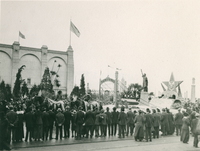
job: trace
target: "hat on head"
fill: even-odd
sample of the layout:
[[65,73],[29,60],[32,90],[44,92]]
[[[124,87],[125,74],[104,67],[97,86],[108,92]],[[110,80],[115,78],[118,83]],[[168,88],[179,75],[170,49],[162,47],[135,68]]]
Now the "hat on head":
[[109,110],[109,107],[107,107],[106,110]]
[[147,107],[146,112],[149,112],[150,114],[150,109],[148,108]]
[[198,113],[195,114],[196,117],[200,117],[200,114]]
[[134,113],[137,113],[136,109],[135,111],[134,109]]
[[113,107],[113,110],[116,110],[116,107]]
[[188,113],[186,112],[183,113],[184,116],[188,116]]
[[57,108],[59,109],[56,111],[61,112],[62,111],[61,108]]

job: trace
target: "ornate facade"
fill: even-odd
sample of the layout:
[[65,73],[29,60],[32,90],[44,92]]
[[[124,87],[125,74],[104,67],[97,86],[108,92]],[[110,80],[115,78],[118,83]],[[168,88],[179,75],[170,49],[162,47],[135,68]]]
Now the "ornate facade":
[[[27,83],[29,88],[31,88],[35,83],[36,85],[40,84],[42,76],[46,67],[49,67],[50,71],[53,71],[58,72],[59,77],[58,78],[60,82],[60,87],[53,86],[55,90],[62,90],[64,95],[66,92],[69,96],[74,86],[74,67],[73,50],[71,46],[68,47],[67,51],[63,51],[49,50],[47,46],[43,45],[39,50],[39,48],[35,48],[20,46],[19,42],[15,42],[11,45],[4,44],[0,44],[0,81],[4,80],[6,84],[7,83],[10,84],[12,89],[13,89],[17,71],[22,65],[26,65],[26,67],[24,71],[22,71],[22,79],[24,79]],[[60,63],[61,67],[59,68],[58,66]]]

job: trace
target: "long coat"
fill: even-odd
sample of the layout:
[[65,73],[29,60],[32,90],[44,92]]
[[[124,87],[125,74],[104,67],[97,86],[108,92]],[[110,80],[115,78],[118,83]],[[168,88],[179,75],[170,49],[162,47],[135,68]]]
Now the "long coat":
[[155,127],[159,127],[160,125],[160,115],[156,113],[153,113],[152,115],[154,118],[153,126]]
[[[10,111],[6,114],[6,118],[7,118],[9,124],[13,124],[15,127],[18,121],[18,116],[17,113],[13,111]],[[10,126],[10,125],[9,126]]]
[[112,124],[118,124],[118,112],[114,111],[110,114],[112,114]]
[[127,117],[125,113],[124,112],[120,112],[118,118],[119,121],[119,125],[126,125]]
[[182,123],[183,116],[184,115],[180,112],[176,114],[175,117],[175,124],[178,125],[182,125],[183,121]]
[[144,137],[144,128],[143,130],[144,122],[144,117],[141,115],[137,115],[135,118],[134,123],[135,121],[135,130],[134,137],[138,139],[143,139]]
[[44,127],[48,127],[49,125],[49,116],[48,111],[47,113],[46,111],[42,113],[43,128]]
[[72,113],[70,111],[66,111],[62,114],[64,114],[65,120],[64,124],[69,126],[70,124],[70,122],[72,118]]
[[34,122],[35,118],[33,112],[28,112],[27,114],[26,112],[24,119],[25,117],[26,127],[31,127],[29,128],[33,127]]
[[104,113],[107,115],[107,124],[111,124],[112,122],[112,114],[111,113],[107,111],[107,112]]
[[85,116],[83,112],[82,111],[78,111],[76,114],[75,119],[75,123],[79,125],[83,124],[84,122],[84,116]]
[[134,124],[134,117],[135,117],[133,112],[129,111],[127,113],[127,124]]
[[94,120],[95,118],[95,114],[93,112],[89,111],[87,113],[86,111],[85,120],[85,125],[88,126],[93,126],[95,122]]

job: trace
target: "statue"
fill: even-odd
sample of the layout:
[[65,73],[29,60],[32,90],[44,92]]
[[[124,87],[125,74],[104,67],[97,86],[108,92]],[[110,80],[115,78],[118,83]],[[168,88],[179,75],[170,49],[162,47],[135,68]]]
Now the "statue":
[[143,79],[143,88],[144,92],[148,92],[148,77],[147,79],[146,74],[144,74],[142,75]]

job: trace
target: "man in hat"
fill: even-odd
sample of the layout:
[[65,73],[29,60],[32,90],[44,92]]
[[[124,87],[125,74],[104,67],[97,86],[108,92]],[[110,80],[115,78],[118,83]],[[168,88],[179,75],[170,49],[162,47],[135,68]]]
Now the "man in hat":
[[64,137],[67,138],[68,137],[69,139],[70,135],[70,123],[72,116],[71,112],[69,111],[70,107],[68,106],[66,106],[66,111],[63,113],[65,118],[64,127]]
[[83,127],[84,120],[84,116],[85,116],[82,110],[82,109],[81,105],[78,109],[78,113],[77,111],[75,118],[76,129],[77,135],[77,139],[81,139],[81,134]]
[[107,121],[107,117],[105,113],[104,114],[104,109],[101,109],[101,112],[99,116],[99,121],[101,132],[101,137],[105,137],[106,135],[106,129]]
[[127,137],[129,134],[129,130],[130,128],[130,133],[132,137],[134,125],[134,114],[131,109],[130,107],[129,110],[127,113],[127,135],[126,133]]
[[108,134],[110,137],[111,131],[111,127],[112,119],[112,115],[109,111],[109,107],[107,107],[106,110],[105,115],[106,113],[107,118],[107,122],[106,133],[107,135],[107,128],[108,130]]
[[191,125],[191,131],[194,137],[193,146],[196,148],[198,148],[198,144],[199,140],[198,141],[198,136],[200,133],[200,131],[198,127],[197,126],[199,125],[200,121],[200,114],[196,113],[195,116],[196,118],[192,120]]
[[124,139],[125,137],[125,129],[127,118],[126,114],[124,112],[124,107],[121,108],[121,112],[120,112],[118,117],[119,125],[119,137],[120,139],[122,135]]
[[29,142],[33,141],[31,139],[33,135],[33,131],[34,119],[34,115],[32,111],[32,110],[31,106],[28,110],[27,108],[27,112],[24,117],[25,118],[26,126],[26,135],[25,140],[27,143],[28,137],[29,134]]
[[183,121],[182,123],[183,115],[181,112],[181,110],[179,107],[178,111],[179,112],[175,114],[175,120],[176,134],[177,136],[181,134],[181,129],[182,125]]
[[48,112],[49,114],[49,139],[51,140],[52,139],[53,127],[55,119],[55,114],[52,109],[54,108],[52,107],[51,106]]
[[149,138],[150,142],[152,141],[152,137],[151,133],[152,135],[151,129],[153,126],[154,119],[152,115],[150,114],[150,110],[148,107],[146,110],[146,114],[144,115],[146,132],[146,138],[145,136],[147,143]]
[[153,126],[154,126],[153,137],[153,138],[157,138],[155,137],[159,138],[159,133],[160,119],[160,115],[156,113],[156,111],[154,108],[153,111],[152,115],[154,119]]
[[61,113],[62,109],[61,111],[61,108],[58,108],[57,112],[58,112],[56,115],[56,140],[58,140],[59,130],[60,132],[60,138],[61,140],[63,136],[62,135],[62,127],[64,123],[65,119],[64,114]]
[[169,126],[168,120],[168,116],[166,112],[164,111],[166,111],[164,107],[162,110],[161,117],[161,126],[162,136],[163,136],[167,135],[168,127],[169,127],[168,124]]
[[118,112],[116,112],[116,107],[113,107],[113,112],[111,113],[112,117],[112,125],[111,123],[112,127],[111,125],[112,129],[112,134],[110,135],[116,135],[117,128],[118,120]]
[[44,108],[44,110],[42,114],[43,128],[43,140],[47,139],[45,140],[47,140],[48,138],[49,124],[49,114],[46,110],[46,108]]
[[6,117],[8,121],[8,141],[10,144],[11,140],[11,132],[12,134],[12,141],[15,141],[16,137],[15,139],[16,135],[15,136],[16,132],[16,125],[18,120],[18,116],[16,112],[15,113],[12,105],[10,106],[10,110],[6,115]]
[[90,131],[90,138],[94,137],[93,136],[94,123],[95,121],[94,122],[95,118],[95,114],[92,112],[90,107],[88,107],[88,111],[86,112],[85,119],[86,134],[86,138],[88,138],[89,134]]

